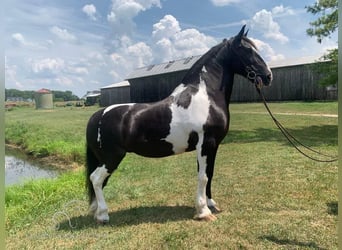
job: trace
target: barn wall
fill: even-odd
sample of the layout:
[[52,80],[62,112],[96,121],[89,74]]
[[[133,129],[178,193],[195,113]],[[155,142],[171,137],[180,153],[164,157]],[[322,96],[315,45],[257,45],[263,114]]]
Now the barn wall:
[[[330,99],[330,95],[326,89],[318,84],[319,78],[319,74],[313,71],[309,65],[298,65],[294,66],[289,66],[272,69],[273,79],[272,86],[262,89],[268,101],[279,101],[302,100],[323,100]],[[260,99],[253,85],[246,79],[240,76],[236,76],[235,79],[231,101],[238,102],[246,102],[259,101]]]
[[131,102],[130,91],[130,87],[128,86],[124,86],[126,87],[118,87],[101,89],[101,96],[100,105],[103,107],[109,106],[113,104],[127,103]]
[[[272,68],[273,76],[274,79],[271,86],[263,89],[266,99],[270,101],[311,100],[323,100],[332,99],[337,100],[337,96],[336,93],[332,95],[327,91],[325,87],[321,87],[318,83],[319,79],[319,74],[313,71],[310,65],[300,65]],[[164,74],[156,75],[133,79],[128,79],[131,85],[131,102],[152,102],[160,100],[170,95],[174,88],[180,84],[187,70]],[[232,102],[249,102],[260,101],[260,97],[256,91],[254,85],[244,78],[236,74],[231,99]]]
[[163,99],[171,94],[174,89],[180,84],[187,71],[185,70],[183,71],[173,72],[166,74],[156,75],[147,77],[132,79],[128,79],[131,87],[131,102],[152,102],[157,101]]

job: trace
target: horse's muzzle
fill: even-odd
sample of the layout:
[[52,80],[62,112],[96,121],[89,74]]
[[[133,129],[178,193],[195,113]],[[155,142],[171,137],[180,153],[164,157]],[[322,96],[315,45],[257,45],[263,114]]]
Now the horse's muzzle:
[[256,84],[259,85],[270,86],[273,79],[272,73],[269,74],[262,78],[258,76],[257,76],[256,80]]

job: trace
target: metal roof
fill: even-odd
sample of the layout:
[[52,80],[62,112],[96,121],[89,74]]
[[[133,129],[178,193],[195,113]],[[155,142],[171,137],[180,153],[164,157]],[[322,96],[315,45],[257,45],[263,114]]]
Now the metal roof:
[[319,61],[320,61],[320,57],[316,55],[317,56],[310,56],[294,58],[289,58],[272,62],[269,63],[270,68],[277,68],[290,66],[303,65],[315,63]]
[[167,62],[159,64],[142,67],[135,70],[131,73],[128,75],[126,79],[132,79],[150,76],[153,75],[158,75],[167,73],[180,71],[185,70],[187,70],[202,56],[200,55],[196,56],[193,56],[186,58],[178,60],[174,60]]
[[98,90],[95,90],[91,91],[87,91],[87,93],[80,99],[85,99],[89,97],[95,97],[100,96],[101,92]]
[[[190,69],[191,67],[202,55],[194,56],[178,60],[175,60],[159,64],[155,64],[139,68],[135,70],[127,76],[127,80],[145,77],[154,75],[158,75],[173,72],[181,71]],[[269,63],[270,68],[277,68],[290,66],[301,65],[309,64],[317,62],[319,58],[318,56],[307,56],[309,57],[291,58],[287,59]]]
[[124,81],[115,83],[112,84],[107,86],[101,87],[101,89],[105,89],[114,88],[123,87],[130,86],[130,83],[127,81]]

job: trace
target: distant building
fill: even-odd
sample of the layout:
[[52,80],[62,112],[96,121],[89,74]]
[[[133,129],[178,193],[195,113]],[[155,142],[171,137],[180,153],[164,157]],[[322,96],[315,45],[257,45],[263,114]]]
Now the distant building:
[[35,103],[36,109],[53,109],[53,95],[51,91],[43,88],[35,92]]
[[81,99],[85,100],[84,101],[85,106],[91,106],[97,104],[95,103],[99,103],[101,92],[98,90],[94,90],[92,91],[88,91],[86,95],[84,95]]
[[123,81],[121,82],[115,83],[101,88],[101,92],[100,105],[104,107],[112,105],[112,104],[127,103],[131,102],[130,89],[130,83],[127,81]]

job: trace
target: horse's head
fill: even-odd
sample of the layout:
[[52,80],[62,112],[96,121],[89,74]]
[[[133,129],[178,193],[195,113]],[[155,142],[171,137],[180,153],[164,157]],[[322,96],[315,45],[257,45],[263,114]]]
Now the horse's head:
[[248,30],[245,34],[245,24],[239,33],[234,37],[229,40],[230,60],[230,64],[232,65],[234,72],[243,76],[250,80],[253,83],[259,86],[265,85],[266,86],[271,84],[272,78],[272,72],[263,59],[259,54],[257,49],[255,45],[247,36]]

